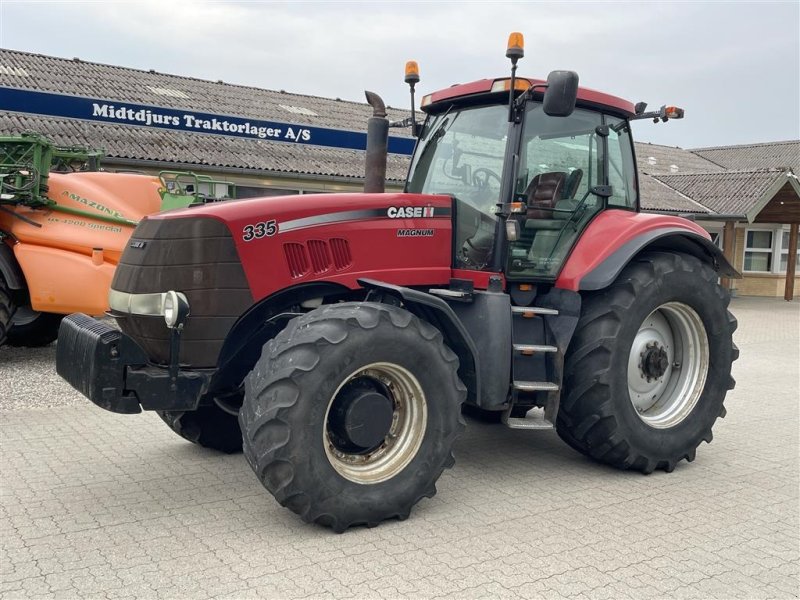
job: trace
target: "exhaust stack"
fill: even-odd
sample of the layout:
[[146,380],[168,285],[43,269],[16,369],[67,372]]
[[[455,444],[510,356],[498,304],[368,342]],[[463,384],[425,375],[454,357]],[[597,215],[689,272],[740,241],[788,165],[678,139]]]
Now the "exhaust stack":
[[373,109],[373,115],[368,121],[366,150],[364,193],[383,193],[385,189],[385,182],[387,163],[389,121],[387,115],[385,104],[381,98],[373,92],[365,91],[367,102]]

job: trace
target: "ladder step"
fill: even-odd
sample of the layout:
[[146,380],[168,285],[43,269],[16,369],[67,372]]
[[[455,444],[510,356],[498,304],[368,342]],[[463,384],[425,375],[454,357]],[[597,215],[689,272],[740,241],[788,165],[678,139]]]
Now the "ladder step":
[[514,381],[513,384],[514,389],[522,391],[558,391],[560,387],[556,384],[551,382],[523,381]]
[[549,353],[554,353],[558,351],[558,347],[547,345],[525,344],[513,344],[513,350],[520,353],[525,354],[531,354],[540,352]]
[[540,408],[534,408],[528,412],[524,418],[513,418],[511,417],[504,419],[504,423],[510,428],[519,429],[553,429],[553,424],[544,418],[544,410]]
[[557,315],[560,313],[556,309],[536,307],[519,307],[515,306],[511,308],[513,314],[529,318],[539,315]]

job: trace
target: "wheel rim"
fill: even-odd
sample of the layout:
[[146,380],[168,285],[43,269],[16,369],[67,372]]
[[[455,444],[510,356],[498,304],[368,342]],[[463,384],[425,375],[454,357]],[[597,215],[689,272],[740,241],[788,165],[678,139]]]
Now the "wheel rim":
[[[326,455],[330,463],[337,472],[348,480],[361,484],[376,484],[392,478],[405,468],[417,453],[423,440],[427,422],[427,407],[425,395],[417,379],[407,369],[395,364],[382,362],[369,364],[352,373],[337,387],[326,409],[323,442]],[[373,385],[376,393],[384,394],[391,406],[391,415],[385,436],[369,447],[354,451],[352,444],[344,443],[337,431],[340,427],[335,416],[348,387]]]
[[12,317],[11,322],[12,326],[24,326],[29,324],[36,320],[41,314],[41,312],[35,311],[28,306],[22,306],[17,308]]
[[709,367],[709,344],[704,325],[698,314],[687,305],[675,301],[661,306],[650,314],[641,325],[634,339],[628,362],[628,385],[630,399],[640,419],[652,427],[661,429],[673,427],[684,420],[692,411],[702,395]]

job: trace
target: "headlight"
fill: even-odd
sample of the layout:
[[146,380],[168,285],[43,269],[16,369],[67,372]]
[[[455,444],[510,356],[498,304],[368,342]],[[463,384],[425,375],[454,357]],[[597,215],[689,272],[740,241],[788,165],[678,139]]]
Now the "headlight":
[[171,329],[178,327],[179,328],[183,326],[187,317],[189,316],[189,305],[184,295],[174,291],[169,291],[164,294],[163,309],[163,313],[166,325]]

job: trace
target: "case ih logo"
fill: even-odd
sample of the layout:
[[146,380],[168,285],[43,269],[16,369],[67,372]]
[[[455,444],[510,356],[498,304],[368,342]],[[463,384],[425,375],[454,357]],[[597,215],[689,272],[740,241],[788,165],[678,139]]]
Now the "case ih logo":
[[425,207],[389,207],[387,210],[387,216],[390,218],[430,218],[434,217],[434,206],[427,206]]

